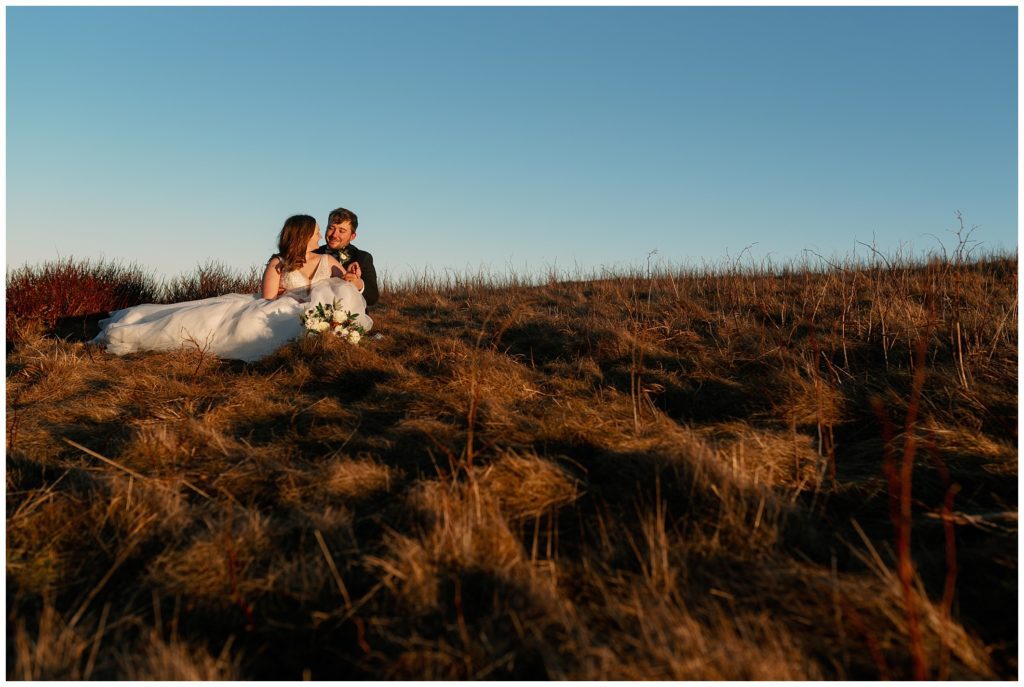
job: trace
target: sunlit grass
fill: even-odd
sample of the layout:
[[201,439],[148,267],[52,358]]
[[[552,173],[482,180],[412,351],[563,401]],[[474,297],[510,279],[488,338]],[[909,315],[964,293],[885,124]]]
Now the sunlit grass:
[[[128,301],[64,299],[60,310],[28,305],[34,277],[52,291],[62,283],[51,268],[29,268],[8,277],[7,479],[8,677],[18,679],[879,679],[1015,679],[1017,590],[1017,256],[952,256],[918,260],[873,255],[867,260],[680,266],[659,263],[611,272],[536,275],[427,273],[383,281],[374,329],[384,337],[354,347],[328,338],[299,340],[255,364],[221,361],[193,350],[116,357],[54,329],[54,323]],[[120,273],[149,298],[179,300],[253,289],[254,276],[215,265],[156,286],[136,267]],[[63,283],[114,272],[70,262]]]

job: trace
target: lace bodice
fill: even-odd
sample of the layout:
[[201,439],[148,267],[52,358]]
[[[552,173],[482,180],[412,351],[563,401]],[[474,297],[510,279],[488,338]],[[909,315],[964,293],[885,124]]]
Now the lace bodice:
[[302,273],[297,270],[291,271],[286,273],[282,276],[281,283],[286,292],[299,291],[307,295],[312,285],[319,281],[330,278],[330,266],[329,261],[326,255],[321,255],[318,265],[311,278],[307,279]]

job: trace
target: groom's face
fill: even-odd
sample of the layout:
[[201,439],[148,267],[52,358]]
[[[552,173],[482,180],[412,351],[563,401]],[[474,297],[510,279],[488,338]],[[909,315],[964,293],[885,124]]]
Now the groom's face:
[[326,243],[330,248],[335,250],[346,248],[356,235],[355,231],[352,229],[351,222],[347,220],[340,223],[328,225],[326,236]]

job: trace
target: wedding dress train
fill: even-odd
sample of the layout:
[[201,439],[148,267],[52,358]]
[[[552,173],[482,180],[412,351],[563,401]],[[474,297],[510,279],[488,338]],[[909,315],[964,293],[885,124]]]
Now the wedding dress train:
[[373,321],[365,312],[365,299],[351,283],[330,276],[330,265],[326,255],[321,257],[313,276],[308,279],[298,271],[288,272],[281,277],[285,293],[273,300],[263,299],[259,294],[230,294],[194,301],[170,304],[145,304],[116,311],[100,322],[101,330],[92,342],[106,345],[107,352],[120,355],[143,351],[163,351],[191,345],[223,358],[238,359],[249,362],[262,358],[303,333],[300,316],[311,303],[337,303],[339,308],[357,315],[356,322],[369,332]]

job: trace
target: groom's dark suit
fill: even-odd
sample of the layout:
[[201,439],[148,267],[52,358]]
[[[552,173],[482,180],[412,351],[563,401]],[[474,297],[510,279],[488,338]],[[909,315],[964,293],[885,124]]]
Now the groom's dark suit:
[[[368,307],[377,303],[379,296],[376,273],[373,264],[373,259],[371,254],[358,248],[350,243],[344,250],[348,257],[340,262],[346,269],[351,262],[358,262],[361,272],[361,278],[364,284],[364,289],[362,293]],[[313,251],[320,254],[328,254],[340,260],[338,251],[332,250],[326,244]]]

